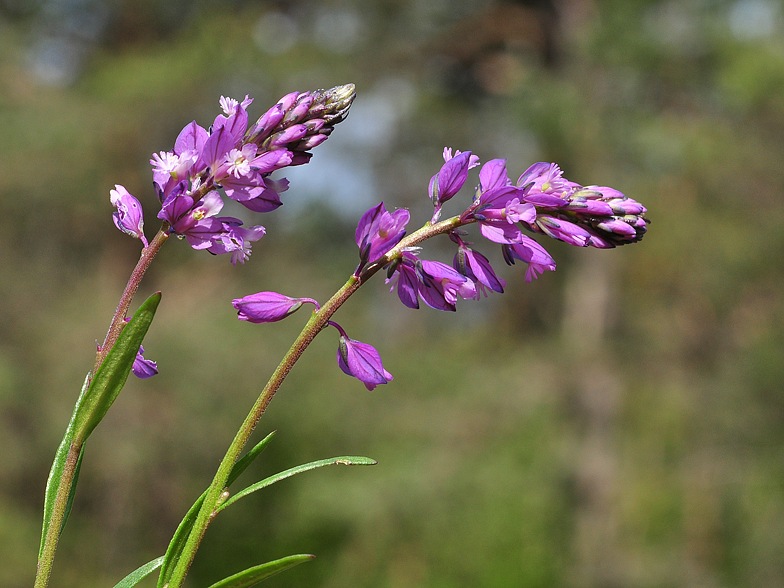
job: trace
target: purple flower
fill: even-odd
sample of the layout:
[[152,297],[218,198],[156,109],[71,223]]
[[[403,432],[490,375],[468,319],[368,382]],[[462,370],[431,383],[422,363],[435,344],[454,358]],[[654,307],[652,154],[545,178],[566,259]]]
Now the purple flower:
[[442,205],[458,193],[465,183],[469,169],[479,164],[479,158],[469,152],[456,151],[453,157],[451,148],[445,148],[443,155],[445,162],[437,174],[431,178],[429,186],[429,194],[435,209],[432,222],[436,222],[439,218]]
[[393,380],[393,376],[384,368],[378,351],[370,345],[359,341],[350,339],[342,328],[336,323],[329,321],[341,334],[337,354],[338,365],[343,372],[358,379],[363,382],[368,390],[373,390],[378,384],[385,384]]
[[[404,252],[398,261],[393,271],[397,273],[397,283],[398,295],[402,303],[410,308],[419,308],[417,294],[430,307],[438,310],[455,311],[457,298],[469,299],[477,297],[476,288],[474,282],[447,265],[437,261],[420,260],[412,252]],[[395,279],[389,278],[387,284]]]
[[390,213],[386,210],[383,202],[368,211],[361,217],[355,233],[355,240],[360,251],[361,264],[359,269],[366,263],[375,261],[394,247],[405,235],[405,227],[410,218],[409,212],[403,208]]
[[539,162],[529,167],[519,178],[517,182],[517,187],[526,188],[530,194],[545,194],[558,196],[580,186],[562,177],[562,172],[557,164],[551,163]]
[[470,248],[460,240],[458,250],[453,261],[453,267],[461,274],[468,278],[475,283],[477,300],[481,294],[487,295],[487,289],[500,293],[503,293],[506,282],[497,277],[489,262],[489,260],[480,253]]
[[217,254],[231,253],[231,260],[232,264],[243,263],[248,260],[251,254],[251,243],[259,240],[266,232],[265,228],[260,225],[247,228],[240,226],[242,222],[231,217],[220,217],[215,220],[221,221],[223,227],[221,232],[212,238],[212,244],[206,248],[210,253]]
[[477,298],[476,289],[473,281],[462,275],[448,265],[435,261],[422,260],[421,265],[419,293],[425,303],[433,309],[455,311],[455,306],[458,296],[464,299]]
[[445,162],[437,174],[432,177],[429,186],[429,191],[431,199],[437,204],[442,204],[450,199],[462,188],[466,181],[472,154],[469,152],[456,152],[456,156],[452,157],[451,150],[445,150],[444,156]]
[[145,359],[143,356],[144,349],[141,345],[132,366],[132,371],[136,377],[143,379],[150,378],[158,373],[157,364],[155,361]]
[[213,238],[218,238],[224,229],[223,223],[215,217],[223,207],[223,202],[217,191],[210,191],[204,198],[195,203],[191,196],[177,192],[173,192],[164,203],[157,217],[170,223],[172,232],[185,237],[194,249],[206,249],[213,245]]
[[114,223],[118,229],[133,237],[141,240],[145,248],[149,245],[143,233],[143,213],[141,205],[137,199],[133,196],[121,185],[115,185],[115,189],[110,191],[110,198],[111,204],[118,210],[112,214]]
[[305,303],[313,303],[318,311],[319,305],[315,300],[308,298],[292,298],[275,292],[265,291],[243,297],[232,301],[234,308],[238,310],[238,319],[254,323],[266,323],[279,321],[294,313]]
[[[394,269],[397,275],[397,280],[392,287],[394,290],[396,284],[399,298],[404,305],[415,310],[419,308],[419,299],[418,295],[419,279],[415,263],[420,261],[410,253],[404,252],[402,257],[395,262]],[[386,283],[391,283],[396,278],[392,277],[386,280]]]
[[505,159],[495,159],[489,161],[482,166],[479,173],[480,181],[479,191],[482,193],[495,189],[502,188],[511,184],[507,174]]
[[489,240],[501,244],[519,242],[523,235],[517,223],[532,223],[536,217],[536,209],[534,205],[524,201],[525,190],[511,184],[507,176],[505,160],[496,159],[485,163],[480,171],[480,184],[477,197],[474,202],[461,216],[463,222],[474,219],[479,223],[482,235]]
[[516,259],[520,259],[528,264],[525,280],[529,282],[541,275],[545,270],[554,271],[556,267],[554,260],[544,248],[531,238],[524,236],[522,242],[518,243],[503,245],[502,250],[505,260],[509,265],[513,265]]

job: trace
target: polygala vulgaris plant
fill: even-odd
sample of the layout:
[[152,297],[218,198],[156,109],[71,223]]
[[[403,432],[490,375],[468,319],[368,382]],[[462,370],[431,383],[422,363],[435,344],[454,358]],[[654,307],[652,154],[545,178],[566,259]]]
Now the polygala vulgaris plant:
[[[368,390],[394,380],[374,346],[354,339],[331,317],[359,287],[382,269],[403,305],[417,310],[422,302],[433,309],[455,311],[458,299],[478,299],[492,292],[503,293],[505,285],[487,258],[468,241],[462,227],[477,223],[482,238],[499,246],[505,263],[524,262],[527,282],[556,267],[555,260],[528,233],[539,234],[577,246],[606,249],[639,241],[647,230],[646,208],[613,188],[595,185],[583,186],[565,179],[555,163],[534,163],[514,181],[509,178],[505,160],[493,159],[480,166],[475,192],[459,214],[441,220],[443,206],[462,190],[471,169],[481,165],[476,154],[445,149],[443,165],[430,181],[428,192],[434,208],[433,217],[411,233],[406,229],[411,217],[406,209],[389,210],[380,202],[360,218],[355,235],[360,261],[344,285],[325,303],[264,290],[232,301],[240,320],[258,324],[283,320],[308,303],[314,306],[308,321],[261,392],[224,456],[211,484],[186,513],[164,555],[142,566],[115,585],[129,588],[160,567],[158,588],[181,586],[208,527],[217,514],[246,495],[295,474],[331,464],[370,465],[376,462],[366,457],[342,456],[309,463],[271,476],[233,494],[228,488],[269,443],[272,433],[241,456],[259,419],[299,357],[321,331],[330,326],[338,332],[337,361],[340,370],[362,382]],[[57,545],[70,511],[86,440],[110,408],[131,372],[142,379],[156,375],[159,367],[143,355],[142,343],[162,296],[156,292],[130,318],[126,316],[141,279],[163,244],[173,235],[186,240],[194,249],[229,255],[233,264],[247,262],[253,244],[266,234],[263,225],[245,227],[240,219],[219,215],[226,197],[257,213],[271,212],[282,204],[279,196],[289,188],[287,179],[270,177],[277,170],[309,162],[312,149],[324,142],[347,115],[356,93],[353,84],[323,90],[288,94],[251,125],[247,110],[253,100],[219,99],[222,111],[207,130],[194,121],[183,128],[171,151],[157,153],[150,159],[162,226],[149,243],[145,237],[142,204],[121,185],[110,191],[114,223],[120,230],[141,241],[143,247],[102,344],[98,347],[94,367],[87,375],[63,439],[59,447],[47,483],[42,534],[35,587],[47,586]],[[247,569],[214,584],[211,588],[247,587],[314,556],[295,555]],[[423,258],[420,243],[443,233],[457,246],[452,265]]]

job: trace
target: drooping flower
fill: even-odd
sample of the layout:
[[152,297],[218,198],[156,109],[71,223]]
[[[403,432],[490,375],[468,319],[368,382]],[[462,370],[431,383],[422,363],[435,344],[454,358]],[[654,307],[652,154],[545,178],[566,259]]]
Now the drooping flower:
[[[209,192],[200,200],[194,203],[193,198],[189,195],[177,192],[170,194],[157,217],[166,221],[171,225],[171,232],[185,237],[194,249],[208,249],[213,243],[213,239],[217,239],[224,230],[223,223],[215,217],[223,207],[223,202],[218,192],[214,190]],[[184,184],[180,184],[183,189]]]
[[356,378],[363,382],[368,390],[373,390],[378,384],[385,384],[393,380],[393,376],[383,367],[380,355],[373,346],[349,338],[344,330],[336,322],[328,321],[333,326],[341,333],[337,355],[338,364],[342,371],[348,375]]
[[478,299],[482,293],[487,297],[487,289],[500,293],[504,292],[505,281],[497,277],[487,258],[477,251],[473,250],[459,239],[459,245],[453,261],[453,267],[460,273],[474,282],[476,289],[476,298]]
[[544,248],[531,238],[524,236],[523,241],[518,243],[503,245],[502,250],[505,261],[510,265],[514,264],[516,259],[521,260],[528,264],[525,278],[526,282],[530,282],[535,279],[545,271],[554,271],[556,267],[555,261]]
[[[417,295],[430,307],[438,310],[455,311],[457,298],[471,299],[476,297],[476,288],[474,282],[448,265],[435,261],[421,260],[413,253],[405,250],[402,255],[391,269],[397,277],[397,287],[398,295],[402,303],[410,308],[419,308]],[[393,282],[396,278],[392,276],[387,279],[387,283]]]
[[398,209],[391,213],[386,210],[383,202],[368,211],[360,218],[355,234],[355,240],[360,252],[361,263],[358,270],[362,268],[366,263],[375,261],[394,247],[402,239],[406,232],[405,228],[410,218],[409,212],[404,209]]
[[144,352],[143,346],[140,346],[132,366],[132,371],[136,377],[143,379],[150,378],[158,373],[157,364],[155,361],[145,359],[143,356]]
[[419,299],[418,292],[419,280],[416,265],[418,258],[414,255],[408,252],[404,252],[401,258],[397,260],[389,267],[392,271],[386,281],[387,284],[392,283],[392,290],[396,285],[398,296],[402,303],[409,308],[415,309],[419,309]]
[[113,220],[116,227],[123,232],[133,237],[141,240],[145,248],[149,245],[143,231],[143,213],[141,205],[138,200],[127,191],[127,189],[120,185],[115,185],[115,189],[110,191],[110,198],[111,204],[118,210],[113,215]]

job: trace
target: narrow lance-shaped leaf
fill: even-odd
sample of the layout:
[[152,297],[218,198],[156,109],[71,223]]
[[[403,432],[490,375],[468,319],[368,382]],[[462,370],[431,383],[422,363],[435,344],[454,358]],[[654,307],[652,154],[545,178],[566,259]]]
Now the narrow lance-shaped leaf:
[[[161,588],[168,582],[184,547],[199,511],[206,495],[206,490],[195,502],[183,518],[171,540],[165,555],[157,586]],[[245,455],[237,461],[231,471],[227,481],[227,486],[235,481],[266,447],[275,435],[274,430],[255,446]]]
[[39,558],[42,553],[46,536],[50,525],[55,502],[68,456],[73,446],[80,451],[74,477],[72,481],[60,530],[62,532],[71,510],[83,454],[83,445],[88,436],[106,413],[127,379],[137,352],[153,318],[160,299],[160,292],[150,297],[139,309],[120,335],[116,344],[91,382],[89,372],[86,377],[64,436],[55,455],[46,486],[42,535],[39,551]]
[[293,555],[250,568],[222,580],[210,586],[209,588],[248,588],[275,574],[307,561],[314,559],[315,555],[304,554],[299,555]]
[[158,568],[163,562],[164,557],[161,556],[141,566],[129,574],[113,587],[116,588],[131,588],[137,584],[143,579]]
[[256,491],[269,486],[277,482],[300,473],[322,467],[333,465],[376,465],[377,461],[370,458],[358,456],[344,456],[320,460],[294,467],[269,477],[244,489],[233,496],[217,508],[216,513],[221,511],[238,500]]
[[73,442],[81,446],[107,412],[123,387],[130,373],[139,348],[153,319],[162,295],[158,292],[149,297],[139,308],[120,334],[115,344],[96,373],[74,416],[74,435]]

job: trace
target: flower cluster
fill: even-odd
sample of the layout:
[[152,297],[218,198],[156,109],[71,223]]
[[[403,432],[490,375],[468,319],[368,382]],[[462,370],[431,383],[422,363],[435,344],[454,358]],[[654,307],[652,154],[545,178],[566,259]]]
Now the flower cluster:
[[[213,254],[229,253],[233,264],[244,263],[251,254],[251,244],[266,234],[263,226],[244,227],[239,218],[218,216],[224,205],[221,193],[254,212],[269,212],[281,206],[280,194],[289,187],[286,178],[274,180],[269,175],[283,167],[306,164],[312,156],[310,150],[324,142],[338,123],[345,119],[355,96],[354,84],[348,84],[327,90],[288,94],[249,127],[247,108],[254,101],[247,96],[241,101],[221,96],[220,103],[223,113],[218,115],[208,130],[193,121],[184,127],[177,137],[173,150],[154,154],[150,162],[153,168],[153,182],[161,208],[157,215],[163,222],[163,230],[186,239],[195,250],[204,249]],[[149,246],[143,230],[144,223],[141,203],[124,187],[118,184],[110,193],[110,202],[116,209],[112,218],[118,229],[142,241],[145,249]],[[156,363],[144,359],[140,350],[132,371],[141,379],[157,374]],[[254,322],[267,322],[256,318],[266,304],[249,303],[252,310],[247,316],[240,312],[240,318]],[[303,299],[287,311],[294,312],[307,299]]]
[[[555,261],[543,247],[522,231],[542,234],[581,247],[611,248],[640,240],[647,229],[646,208],[613,188],[596,186],[585,187],[564,178],[557,164],[537,163],[531,166],[514,183],[509,179],[505,160],[497,159],[484,163],[479,172],[479,181],[472,202],[459,216],[439,224],[443,204],[457,195],[467,181],[469,169],[479,165],[479,158],[470,152],[453,151],[447,148],[444,152],[444,164],[429,183],[429,195],[434,205],[433,218],[418,233],[440,224],[457,247],[452,266],[420,258],[418,240],[408,240],[411,245],[398,247],[405,236],[410,216],[407,210],[387,211],[383,202],[367,211],[360,220],[354,237],[361,257],[353,279],[360,280],[380,267],[387,267],[387,279],[405,307],[417,309],[421,301],[433,309],[455,311],[458,298],[475,299],[492,292],[503,293],[506,283],[496,275],[488,258],[472,247],[459,227],[476,223],[484,239],[501,246],[503,259],[511,266],[517,259],[527,264],[526,279],[528,283],[546,271],[555,270]],[[391,380],[392,376],[383,368],[378,352],[370,345],[350,339],[339,325],[329,321],[341,334],[337,363],[344,372],[359,379],[370,389]],[[306,302],[317,303],[309,299],[290,298],[273,292],[263,292],[233,301],[241,319],[253,322],[273,322],[286,317]]]
[[[151,160],[154,184],[161,208],[157,216],[164,221],[169,232],[187,240],[194,249],[204,249],[214,254],[230,253],[232,263],[244,263],[250,255],[251,245],[266,233],[263,226],[243,227],[241,219],[218,216],[224,204],[222,194],[254,212],[270,212],[281,205],[280,194],[289,187],[286,178],[272,179],[270,174],[284,167],[305,164],[312,156],[310,150],[325,141],[338,123],[345,119],[355,96],[353,83],[328,90],[288,94],[250,126],[247,109],[253,100],[247,96],[242,101],[221,97],[220,104],[222,110],[208,130],[193,121],[182,129],[171,151],[154,154]],[[112,192],[112,204],[116,206],[115,223],[124,232],[141,239],[146,247],[140,204],[121,185]]]

